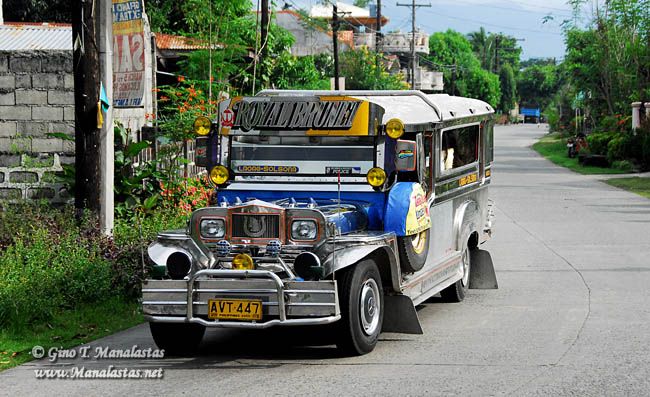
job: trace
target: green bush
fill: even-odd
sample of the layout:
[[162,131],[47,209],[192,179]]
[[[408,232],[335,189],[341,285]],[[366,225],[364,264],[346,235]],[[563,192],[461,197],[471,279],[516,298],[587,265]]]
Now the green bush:
[[618,161],[614,161],[612,164],[612,168],[615,168],[623,171],[630,172],[633,170],[633,166],[631,162],[627,160],[620,160]]
[[82,229],[75,227],[69,228],[57,235],[51,234],[51,229],[39,222],[32,222],[27,218],[25,223],[32,227],[27,236],[23,233],[29,226],[17,231],[12,243],[0,255],[0,327],[29,324],[38,321],[45,321],[61,309],[69,309],[83,303],[90,303],[109,296],[113,288],[110,262],[103,258],[101,241],[94,241],[93,236],[85,235]]
[[608,151],[608,144],[616,135],[615,133],[607,132],[601,132],[597,133],[593,133],[586,137],[590,152],[594,154],[602,155],[606,155]]
[[560,126],[560,117],[559,113],[555,108],[551,107],[549,107],[544,113],[544,115],[547,119],[549,125],[550,131],[558,131]]
[[100,234],[96,220],[86,217],[79,222],[75,221],[74,209],[70,207],[54,208],[45,205],[21,204],[13,207],[0,208],[0,329],[14,326],[22,327],[39,322],[46,322],[62,310],[73,310],[83,304],[98,302],[116,296],[131,299],[139,297],[141,283],[148,269],[146,249],[160,230],[184,227],[186,218],[178,215],[178,210],[162,208],[146,217],[140,216],[129,219],[117,219],[112,240]]
[[625,136],[621,135],[617,135],[610,140],[607,145],[607,158],[610,165],[616,161],[621,160],[625,158],[626,140]]

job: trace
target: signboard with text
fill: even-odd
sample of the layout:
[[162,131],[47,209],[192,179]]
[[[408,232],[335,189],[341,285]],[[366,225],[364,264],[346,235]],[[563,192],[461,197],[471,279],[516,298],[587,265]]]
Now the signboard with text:
[[145,45],[142,15],[143,11],[142,0],[112,0],[113,26],[113,94],[115,107],[139,107],[143,105],[142,101],[144,93],[145,67],[144,56]]

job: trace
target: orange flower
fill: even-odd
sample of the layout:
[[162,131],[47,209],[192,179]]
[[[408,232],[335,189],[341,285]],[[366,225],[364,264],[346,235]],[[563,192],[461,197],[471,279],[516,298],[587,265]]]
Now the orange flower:
[[162,102],[167,101],[170,99],[166,96],[161,96],[161,98],[159,100]]
[[178,82],[183,82],[185,81],[185,77],[181,75],[180,74],[177,78]]

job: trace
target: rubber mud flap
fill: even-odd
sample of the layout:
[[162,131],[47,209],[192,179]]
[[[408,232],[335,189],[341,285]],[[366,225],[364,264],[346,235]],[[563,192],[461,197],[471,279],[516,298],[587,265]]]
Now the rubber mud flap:
[[423,334],[416,310],[411,299],[405,295],[386,295],[384,298],[384,319],[382,328],[382,332],[387,332],[411,334]]
[[498,284],[491,255],[488,251],[477,249],[470,250],[470,259],[471,267],[469,279],[469,289],[498,289]]

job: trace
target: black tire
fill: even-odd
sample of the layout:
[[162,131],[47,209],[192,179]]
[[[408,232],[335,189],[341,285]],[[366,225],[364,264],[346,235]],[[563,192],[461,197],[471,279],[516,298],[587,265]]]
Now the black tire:
[[469,275],[471,270],[470,249],[465,245],[461,254],[461,263],[463,270],[463,277],[450,286],[441,291],[441,296],[444,302],[460,302],[464,300],[469,284]]
[[[380,273],[374,261],[365,259],[352,267],[343,271],[338,279],[338,287],[341,309],[341,319],[337,324],[337,345],[340,351],[347,355],[361,355],[371,352],[375,347],[382,329],[384,309],[384,299]],[[377,298],[379,303],[377,308]]]
[[410,236],[398,237],[397,242],[400,259],[401,270],[406,273],[413,273],[422,269],[426,262],[429,248],[430,228],[420,233]]
[[171,355],[174,356],[186,356],[193,355],[196,351],[203,337],[205,331],[205,327],[199,324],[189,323],[170,323],[150,322],[150,330],[153,338],[158,348],[165,350],[165,356]]

